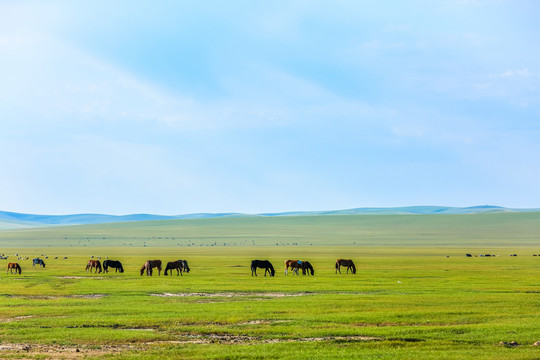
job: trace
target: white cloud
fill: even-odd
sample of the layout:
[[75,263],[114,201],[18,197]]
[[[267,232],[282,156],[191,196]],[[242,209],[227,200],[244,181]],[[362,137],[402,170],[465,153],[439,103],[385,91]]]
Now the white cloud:
[[497,78],[498,77],[504,78],[515,77],[526,77],[524,78],[532,77],[540,77],[540,74],[531,72],[526,68],[522,68],[524,69],[508,70],[503,73],[492,75],[491,77]]

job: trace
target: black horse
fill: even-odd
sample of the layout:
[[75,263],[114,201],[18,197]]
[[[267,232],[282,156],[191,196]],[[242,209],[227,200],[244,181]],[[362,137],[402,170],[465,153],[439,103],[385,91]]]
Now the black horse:
[[274,268],[271,263],[267,260],[253,260],[251,261],[251,265],[252,277],[253,275],[257,276],[256,269],[259,268],[263,268],[265,269],[265,273],[265,277],[268,271],[269,272],[271,277],[275,276],[275,272]]
[[181,263],[182,267],[182,271],[188,273],[190,272],[190,268],[189,268],[187,260],[176,260]]
[[33,259],[33,266],[34,268],[36,264],[42,266],[40,267],[45,268],[45,263],[42,259],[38,258],[34,258],[36,259]]
[[120,261],[112,260],[106,260],[103,262],[103,266],[104,272],[108,272],[108,268],[111,267],[111,268],[115,268],[115,272],[118,272],[123,273],[124,271],[123,267]]
[[306,271],[308,276],[309,274],[314,275],[314,270],[311,264],[307,261],[302,261],[300,265],[300,267],[302,270],[303,275],[306,275]]

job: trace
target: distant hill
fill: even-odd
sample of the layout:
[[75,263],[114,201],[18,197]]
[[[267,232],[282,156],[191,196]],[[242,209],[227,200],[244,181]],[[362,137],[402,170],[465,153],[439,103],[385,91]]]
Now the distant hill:
[[290,216],[314,216],[337,215],[397,215],[426,214],[462,214],[485,213],[516,212],[533,212],[540,211],[540,209],[518,209],[487,205],[482,206],[462,207],[428,206],[395,207],[383,208],[358,208],[341,210],[319,211],[306,211],[252,214],[232,213],[199,213],[169,216],[149,214],[113,215],[101,214],[46,215],[29,214],[0,211],[0,229],[11,229],[35,227],[66,225],[77,225],[111,223],[138,221],[171,220],[178,219],[199,219],[225,217],[267,217]]

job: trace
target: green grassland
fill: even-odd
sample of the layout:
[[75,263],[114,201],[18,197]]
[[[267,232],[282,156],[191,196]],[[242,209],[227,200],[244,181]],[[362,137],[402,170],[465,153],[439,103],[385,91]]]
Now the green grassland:
[[[18,261],[24,270],[20,275],[0,273],[0,358],[186,358],[327,359],[352,358],[375,359],[413,358],[438,359],[540,359],[540,347],[530,345],[540,339],[540,258],[531,255],[540,253],[540,213],[472,215],[328,216],[181,220],[7,230],[0,232],[0,252],[10,255],[9,260],[0,260],[1,269],[17,254],[31,259]],[[189,261],[192,272],[183,276],[139,276],[139,268],[149,258],[158,258],[166,262],[181,258]],[[126,273],[87,274],[84,269],[90,256],[115,258],[124,262]],[[283,261],[290,258],[309,259],[316,271],[315,276],[284,276]],[[248,265],[253,258],[268,259],[276,266],[276,277],[252,276]],[[335,274],[334,263],[336,258],[353,258],[357,265],[357,275]],[[46,269],[32,268],[31,258],[48,255]],[[465,253],[500,255],[495,257],[465,257]],[[516,341],[520,346],[500,346],[501,341]]]

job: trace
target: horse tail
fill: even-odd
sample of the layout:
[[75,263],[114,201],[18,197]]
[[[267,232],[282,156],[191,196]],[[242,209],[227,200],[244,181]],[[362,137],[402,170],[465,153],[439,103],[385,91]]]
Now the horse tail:
[[339,267],[339,260],[336,260],[335,267],[336,271]]
[[17,269],[20,275],[22,272],[22,270],[20,265],[18,263],[17,265]]
[[45,268],[45,266],[46,266],[44,261],[42,261],[43,268]]
[[314,273],[314,269],[311,264],[308,264],[308,270],[311,271],[311,274],[313,277]]
[[354,262],[351,260],[350,259],[353,274],[356,274],[356,268]]
[[119,269],[120,273],[123,273],[124,271],[123,267],[121,263],[119,263]]

